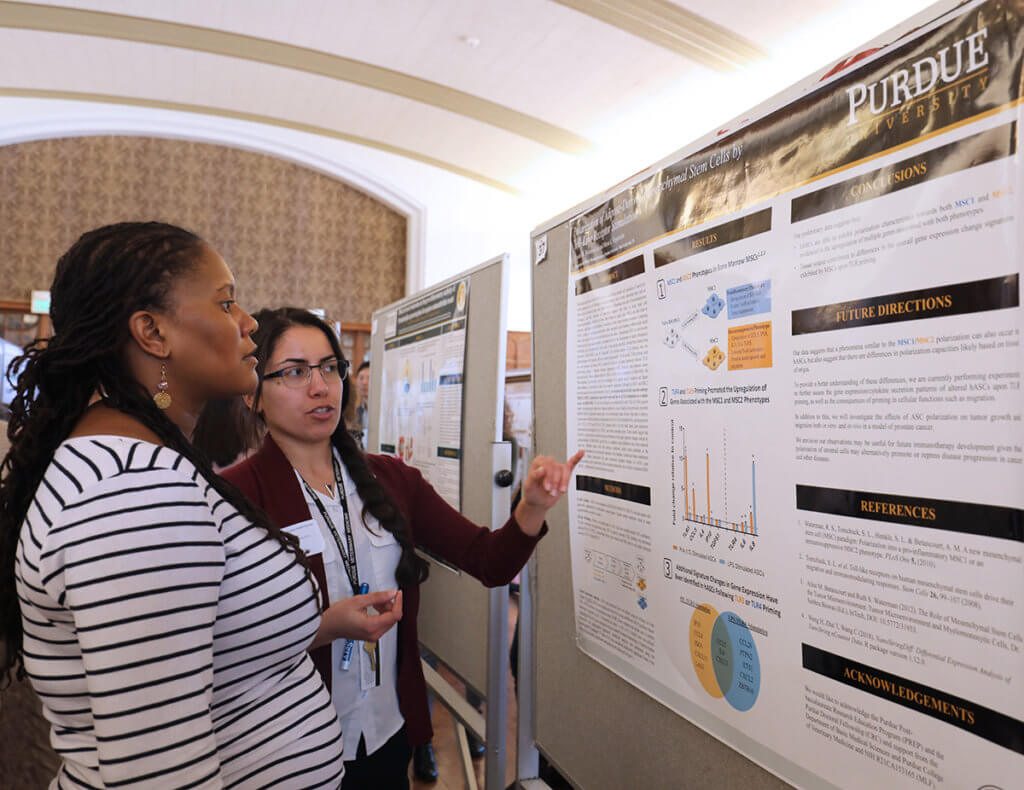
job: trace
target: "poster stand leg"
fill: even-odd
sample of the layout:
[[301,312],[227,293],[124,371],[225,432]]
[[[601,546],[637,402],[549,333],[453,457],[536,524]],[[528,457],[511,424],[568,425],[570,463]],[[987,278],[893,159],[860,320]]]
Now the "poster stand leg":
[[[486,720],[488,737],[486,743],[485,790],[505,790],[505,767],[508,678],[509,668],[508,652],[509,648],[508,629],[509,594],[507,585],[491,589],[489,595],[489,614],[487,700]],[[507,521],[511,502],[510,489],[493,482],[492,499],[491,528],[496,530]],[[511,468],[511,444],[507,442],[493,442],[492,447],[492,482],[498,473]]]
[[533,591],[536,578],[536,558],[532,557],[521,575],[519,605],[518,685],[517,768],[516,776],[522,787],[525,780],[537,778],[539,772],[539,754],[535,745],[535,721],[534,717],[535,675]]
[[480,712],[471,706],[462,692],[454,687],[432,667],[421,659],[421,665],[428,690],[434,695],[435,699],[448,709],[453,717],[463,770],[469,790],[476,790],[477,786],[473,762],[469,753],[467,731],[482,741],[487,741],[487,731],[484,719]]
[[466,784],[467,790],[478,790],[478,785],[469,748],[466,726],[456,719],[455,726],[464,778]]

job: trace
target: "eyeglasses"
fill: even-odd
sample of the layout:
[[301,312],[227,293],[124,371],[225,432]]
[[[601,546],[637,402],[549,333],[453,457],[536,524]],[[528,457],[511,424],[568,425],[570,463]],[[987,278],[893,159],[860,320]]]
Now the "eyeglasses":
[[329,384],[345,378],[349,369],[349,361],[342,359],[332,359],[315,365],[305,364],[293,365],[263,376],[261,380],[280,379],[288,388],[295,389],[303,388],[308,385],[311,379],[313,369],[319,369],[323,380]]

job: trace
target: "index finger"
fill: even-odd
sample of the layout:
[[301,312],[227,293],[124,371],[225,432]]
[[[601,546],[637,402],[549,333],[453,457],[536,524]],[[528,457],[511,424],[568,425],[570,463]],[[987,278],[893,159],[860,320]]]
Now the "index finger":
[[580,461],[584,456],[584,450],[580,450],[567,461],[568,471],[570,475]]

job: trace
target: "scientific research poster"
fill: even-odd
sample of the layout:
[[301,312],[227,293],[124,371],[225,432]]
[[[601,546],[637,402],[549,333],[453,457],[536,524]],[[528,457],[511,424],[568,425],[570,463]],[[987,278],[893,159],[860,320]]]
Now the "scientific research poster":
[[1024,442],[1020,295],[1023,179],[1020,159],[1024,0],[966,3],[818,82],[571,219],[568,305],[567,450],[586,449],[569,502],[577,636],[582,649],[652,696],[681,712],[695,705],[760,747],[839,788],[1024,788]]
[[463,378],[465,358],[469,279],[463,279],[436,289],[403,304],[385,317],[380,434],[381,452],[395,455],[418,469],[452,507],[459,510],[462,451]]

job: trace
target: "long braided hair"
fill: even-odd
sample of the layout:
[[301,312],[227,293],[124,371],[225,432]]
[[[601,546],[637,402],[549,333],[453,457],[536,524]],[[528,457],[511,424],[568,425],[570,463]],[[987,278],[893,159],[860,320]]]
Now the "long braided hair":
[[0,680],[14,671],[23,676],[23,636],[20,610],[15,591],[15,563],[21,528],[36,491],[57,448],[71,432],[97,392],[105,404],[139,420],[167,446],[189,460],[212,487],[251,522],[267,529],[310,574],[305,557],[295,538],[280,531],[267,516],[213,470],[209,462],[155,404],[147,391],[134,379],[126,363],[125,347],[130,340],[129,317],[138,310],[168,310],[174,281],[195,268],[205,243],[192,232],[160,222],[112,224],[86,233],[59,260],[51,289],[51,316],[55,333],[48,342],[37,342],[11,364],[10,374],[18,379],[7,433],[12,446],[0,465],[0,654]]
[[[343,419],[338,425],[331,437],[331,444],[337,451],[356,487],[363,504],[362,518],[369,514],[376,518],[382,527],[393,534],[401,548],[401,555],[395,573],[397,584],[402,587],[425,581],[430,567],[415,551],[410,527],[405,518],[381,483],[374,477],[361,450],[347,429]],[[252,315],[259,322],[259,327],[250,337],[257,345],[257,370],[260,380],[253,402],[254,417],[250,447],[257,443],[256,436],[261,436],[258,409],[266,366],[280,339],[287,330],[296,326],[314,327],[324,333],[334,354],[340,361],[345,359],[336,335],[324,321],[308,311],[290,307],[276,309],[263,309]],[[343,382],[342,412],[351,398],[351,386],[347,376]]]

